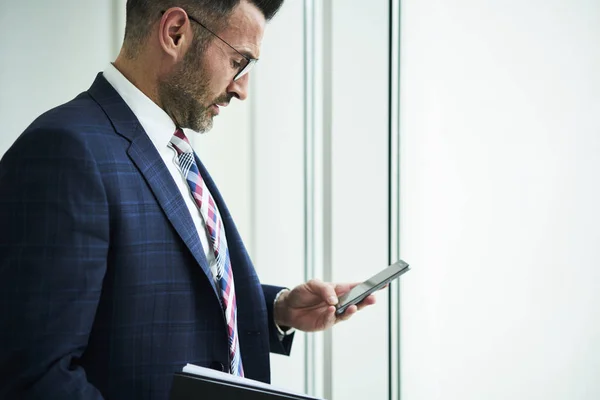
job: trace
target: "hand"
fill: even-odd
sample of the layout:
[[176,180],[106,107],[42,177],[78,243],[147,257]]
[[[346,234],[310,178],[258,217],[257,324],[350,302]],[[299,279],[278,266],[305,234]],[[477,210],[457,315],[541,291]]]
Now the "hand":
[[359,310],[367,306],[374,304],[376,300],[373,294],[369,296],[357,305],[350,306],[339,316],[335,314],[338,297],[349,291],[360,283],[342,284],[325,283],[319,280],[314,279],[296,287],[292,290],[282,294],[275,305],[275,321],[280,326],[292,327],[307,332],[319,331],[328,329],[338,322],[347,320]]

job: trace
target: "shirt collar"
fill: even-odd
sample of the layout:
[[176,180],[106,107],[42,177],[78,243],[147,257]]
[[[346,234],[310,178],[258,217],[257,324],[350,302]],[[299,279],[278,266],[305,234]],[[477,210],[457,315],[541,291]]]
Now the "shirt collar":
[[175,124],[168,114],[128,80],[111,62],[103,72],[104,78],[109,82],[130,108],[157,149],[163,148],[169,145],[171,138],[175,132],[176,128]]

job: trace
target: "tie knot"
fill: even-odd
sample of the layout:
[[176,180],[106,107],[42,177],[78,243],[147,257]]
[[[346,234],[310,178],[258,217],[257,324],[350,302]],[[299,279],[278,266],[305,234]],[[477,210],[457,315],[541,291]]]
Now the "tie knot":
[[184,133],[181,128],[177,128],[175,132],[170,141],[173,146],[176,150],[178,154],[187,153],[193,153],[193,150],[188,139]]

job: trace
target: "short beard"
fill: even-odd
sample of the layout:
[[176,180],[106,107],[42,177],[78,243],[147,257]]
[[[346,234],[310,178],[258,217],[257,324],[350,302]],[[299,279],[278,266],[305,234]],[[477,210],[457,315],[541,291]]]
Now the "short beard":
[[171,74],[158,83],[158,99],[163,108],[179,128],[187,128],[199,133],[209,132],[213,125],[213,118],[208,90],[209,84],[209,79],[201,68],[202,62],[201,49],[191,49]]

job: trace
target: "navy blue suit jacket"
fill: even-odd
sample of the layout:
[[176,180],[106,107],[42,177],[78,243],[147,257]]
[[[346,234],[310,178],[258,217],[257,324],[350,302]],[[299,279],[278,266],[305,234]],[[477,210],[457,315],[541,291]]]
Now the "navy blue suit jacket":
[[[159,154],[134,115],[114,89],[100,74],[89,90],[73,100],[42,115],[19,138],[0,161],[0,398],[73,399],[168,399],[173,376],[187,363],[210,367],[228,366],[228,336],[215,285],[196,230],[183,199]],[[291,345],[291,336],[280,342],[273,323],[272,304],[279,287],[261,285],[230,214],[219,192],[201,163],[199,168],[220,210],[224,223],[236,285],[240,346],[246,377],[266,382],[270,380],[269,351],[288,355]]]

